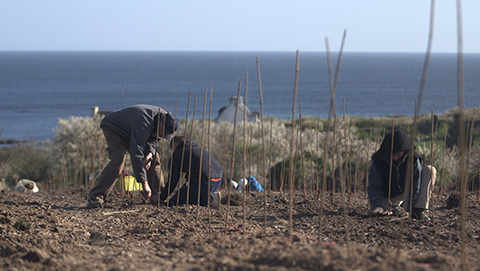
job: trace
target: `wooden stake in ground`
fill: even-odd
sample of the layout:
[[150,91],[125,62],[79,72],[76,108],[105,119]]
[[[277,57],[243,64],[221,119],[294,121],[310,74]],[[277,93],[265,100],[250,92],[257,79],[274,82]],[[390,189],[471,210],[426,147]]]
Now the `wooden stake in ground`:
[[293,169],[294,171],[293,164],[293,149],[295,130],[295,119],[296,109],[297,95],[298,81],[299,69],[300,53],[297,49],[296,63],[295,74],[294,93],[292,111],[292,129],[290,145],[290,169],[289,173],[290,193],[290,197],[289,204],[290,208],[289,217],[289,236],[293,236],[293,213],[294,191],[294,182]]
[[444,193],[446,187],[445,174],[445,157],[446,151],[445,151],[447,146],[446,145],[448,130],[448,116],[446,112],[445,117],[445,125],[444,134],[445,132],[444,141],[442,159],[442,172],[441,176],[442,184],[442,193]]
[[263,102],[263,98],[261,78],[259,59],[258,54],[256,57],[257,69],[257,73],[259,89],[260,103],[261,114],[260,118],[261,122],[261,127],[262,149],[262,170],[261,179],[265,180],[264,185],[265,185],[264,192],[264,221],[263,234],[267,233],[266,232],[267,200],[267,190],[269,185],[269,181],[266,177],[265,168],[266,153],[265,155],[265,133],[264,129]]
[[[324,203],[323,194],[327,188],[326,166],[327,154],[327,149],[329,141],[330,128],[332,115],[335,110],[335,99],[334,86],[333,88],[334,83],[333,66],[329,47],[328,38],[325,38],[327,58],[327,63],[329,74],[329,79],[331,95],[331,99],[328,117],[327,126],[327,130],[324,141],[323,154],[323,169],[322,188],[320,192],[320,198],[319,223],[318,235],[319,245],[322,236],[321,232],[322,228],[323,208]],[[334,168],[331,169],[334,170]]]
[[[189,92],[187,108],[186,120],[185,125],[185,139],[187,140],[188,123],[189,111],[190,104],[191,92]],[[179,181],[177,185],[178,189],[177,196],[177,200],[175,208],[175,214],[177,214],[179,202],[180,194],[180,189],[179,189],[182,185],[183,184]],[[185,144],[183,144],[182,155],[181,159],[181,163],[179,173],[180,176],[182,176],[183,163],[184,159],[185,148]],[[174,151],[173,149],[172,152]]]
[[[243,121],[244,125],[243,143],[244,147],[243,152],[243,179],[239,181],[241,181],[243,186],[242,192],[243,220],[243,233],[245,236],[246,230],[246,196],[247,184],[246,186],[247,179],[246,175],[247,153],[247,125],[246,127],[247,121],[247,115],[246,104],[245,104],[243,117],[244,117]],[[245,101],[247,101],[248,93],[248,71],[246,71],[245,93]]]
[[345,160],[344,164],[345,170],[345,177],[347,188],[345,189],[350,192],[351,188],[350,184],[349,171],[349,149],[347,131],[347,122],[345,112],[345,98],[343,98],[343,111],[344,137],[345,147],[344,145],[345,151]]
[[[203,114],[202,123],[201,144],[200,143],[201,149],[200,161],[199,172],[199,177],[198,182],[199,182],[197,198],[197,214],[196,221],[198,221],[200,212],[200,202],[201,192],[200,194],[201,189],[202,169],[203,154],[203,150],[204,144],[203,146],[204,138],[204,131],[205,115],[206,107],[207,95],[208,91],[206,88],[205,92],[204,101]],[[210,183],[210,174],[208,178],[208,183]],[[210,187],[208,187],[208,191],[207,192],[209,196]],[[209,202],[210,200],[206,201]]]
[[[237,102],[235,111],[234,124],[233,138],[232,155],[232,159],[230,175],[230,179],[233,180],[234,172],[235,153],[236,133],[237,119],[239,102],[241,89],[241,83],[239,80],[238,87],[237,98]],[[228,198],[227,203],[227,211],[225,223],[225,234],[227,234],[228,230],[228,225],[230,209],[231,192],[230,185],[227,189]]]
[[[208,137],[207,135],[208,141],[208,149],[209,153],[211,153],[210,134],[211,113],[212,106],[213,88],[211,85],[210,92],[209,111],[208,133]],[[208,211],[209,227],[209,231],[210,233],[212,228],[211,221],[211,210],[210,201],[208,201]],[[208,176],[209,180],[210,180],[211,172],[211,155],[209,155],[209,171]],[[210,181],[208,183],[208,191],[210,191]]]
[[[160,165],[159,166],[161,167],[160,155],[157,154],[159,153],[163,153],[163,149],[159,150],[159,142],[158,137],[161,136],[160,133],[159,128],[160,130],[160,123],[162,119],[163,130],[161,131],[165,131],[166,123],[166,112],[162,113],[160,107],[159,109],[158,116],[157,129],[156,133],[157,137],[155,141],[156,143],[156,151],[154,161],[155,161],[157,156],[158,156]],[[163,171],[161,171],[162,175],[160,177],[159,175],[158,191],[156,191],[157,195],[157,207],[161,206],[160,205],[160,195],[162,187],[161,186],[162,181],[163,177]],[[155,170],[152,170],[152,178],[155,173]],[[173,130],[174,132],[175,130],[175,126]],[[154,164],[153,162],[152,165]],[[153,177],[152,180],[154,179]]]
[[[389,178],[388,197],[388,201],[390,204],[391,194],[391,187],[392,175],[393,157],[394,147],[394,143],[395,119],[395,115],[393,115],[392,123],[391,138],[392,136],[391,143],[391,151],[389,165]],[[389,212],[391,211],[391,207],[392,207],[389,203],[388,209],[389,207]]]
[[[474,120],[475,120],[475,110],[474,108],[473,113],[471,125],[469,140],[468,155],[467,163],[466,164],[466,168],[467,172],[469,171],[469,167],[471,158],[472,145],[473,141]],[[473,193],[474,189],[474,181],[472,181],[472,186],[471,190]]]
[[459,166],[460,170],[461,214],[461,221],[460,225],[461,231],[462,263],[462,270],[467,270],[467,247],[466,224],[466,218],[467,214],[465,209],[466,191],[465,147],[465,131],[464,114],[463,110],[464,106],[464,87],[463,54],[463,44],[461,0],[456,0],[457,16],[457,43],[458,47],[457,60],[457,73],[459,114],[459,136],[460,138],[459,143],[460,153]]
[[[170,165],[169,172],[169,179],[167,180],[168,184],[168,187],[163,188],[165,189],[169,189],[166,191],[170,192],[171,186],[171,179],[173,163],[173,155],[174,151],[175,150],[171,149],[171,153],[170,160],[171,161],[169,167]],[[175,108],[175,119],[174,123],[176,123],[177,117],[177,109],[178,101],[176,101]],[[160,197],[158,200],[158,204],[160,205]],[[168,201],[167,204],[168,206]]]
[[[189,198],[191,183],[192,159],[193,153],[193,149],[191,145],[189,155],[189,161],[188,178],[187,183],[188,183],[187,187],[186,202],[185,208],[187,220],[189,214],[188,210],[189,202]],[[196,109],[197,94],[195,94],[194,97],[194,105],[192,121],[191,128],[191,133],[190,140],[193,141],[193,137],[194,125]],[[200,188],[200,183],[198,188],[199,190]]]

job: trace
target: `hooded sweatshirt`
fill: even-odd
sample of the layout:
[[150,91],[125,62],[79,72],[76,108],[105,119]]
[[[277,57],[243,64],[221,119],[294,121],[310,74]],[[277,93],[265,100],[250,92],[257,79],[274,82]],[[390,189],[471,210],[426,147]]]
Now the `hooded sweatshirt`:
[[[170,174],[169,179],[161,193],[160,198],[161,200],[165,200],[174,190],[181,176],[181,172],[186,173],[185,179],[194,182],[198,182],[200,178],[200,168],[201,170],[201,182],[207,182],[211,179],[216,178],[222,178],[223,171],[218,161],[206,150],[202,148],[194,141],[183,141],[177,145],[173,153],[169,166],[172,169]],[[211,169],[209,166],[209,158],[211,161]],[[202,162],[200,165],[200,158],[202,155]],[[191,160],[191,169],[189,168]],[[168,187],[170,187],[170,191],[168,191]],[[183,159],[183,166],[182,163],[182,157]],[[189,172],[190,174],[190,180],[189,177]]]
[[100,125],[101,129],[108,129],[114,132],[122,138],[130,143],[129,150],[135,177],[138,182],[142,183],[147,181],[146,172],[143,163],[144,154],[150,152],[155,156],[156,144],[156,137],[151,135],[157,130],[158,115],[159,109],[163,112],[164,110],[152,105],[139,104],[115,111],[105,116]]
[[[411,144],[412,146],[412,140],[406,133],[401,130],[395,130],[393,135],[394,143],[392,153],[392,133],[390,132],[386,135],[378,151],[373,154],[369,174],[368,196],[372,207],[381,207],[382,198],[387,198],[389,189],[391,190],[390,199],[405,192],[407,180],[407,171],[412,169],[408,166]],[[412,205],[416,203],[420,189],[421,163],[421,157],[415,150],[413,156],[413,188]],[[390,168],[390,155],[403,151],[403,156],[396,161],[392,161],[391,184],[389,188]],[[409,199],[409,196],[404,199]]]

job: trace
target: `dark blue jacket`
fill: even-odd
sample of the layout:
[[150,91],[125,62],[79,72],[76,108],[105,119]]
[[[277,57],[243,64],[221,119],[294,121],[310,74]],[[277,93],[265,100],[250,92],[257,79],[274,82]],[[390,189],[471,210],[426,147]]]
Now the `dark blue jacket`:
[[[373,155],[369,173],[368,197],[372,207],[382,207],[381,199],[388,196],[390,172],[390,162],[392,135],[390,131],[385,137],[378,151]],[[407,175],[409,156],[412,140],[407,134],[400,130],[395,130],[393,135],[394,141],[393,153],[404,151],[403,156],[396,161],[392,161],[391,183],[390,190],[391,188],[390,199],[403,193],[405,189],[407,181]],[[420,189],[421,165],[421,157],[415,150],[412,164],[413,168],[413,188],[412,205],[416,203]]]
[[[200,180],[203,182],[207,182],[211,179],[216,178],[222,178],[223,170],[218,161],[206,150],[201,147],[194,141],[183,141],[177,145],[170,162],[169,163],[169,169],[171,166],[171,171],[169,179],[165,185],[165,187],[162,191],[160,197],[161,200],[165,200],[174,190],[178,183],[182,172],[186,174],[185,179],[193,182],[197,182]],[[200,165],[200,158],[202,158],[202,162]],[[209,158],[211,163],[211,168],[209,164]],[[168,191],[168,187],[170,187],[170,191]],[[183,166],[182,163],[182,158],[183,160]],[[191,169],[190,166],[190,161],[191,163]],[[200,169],[201,171],[201,177],[200,174]]]

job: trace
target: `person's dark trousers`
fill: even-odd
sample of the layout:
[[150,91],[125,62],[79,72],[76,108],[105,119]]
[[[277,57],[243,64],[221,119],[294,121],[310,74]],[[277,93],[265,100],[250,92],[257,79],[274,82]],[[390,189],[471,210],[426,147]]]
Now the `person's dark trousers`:
[[115,133],[109,129],[103,129],[103,133],[106,140],[107,145],[108,155],[110,161],[107,165],[102,171],[98,181],[92,189],[88,195],[90,200],[102,202],[107,199],[108,196],[115,184],[116,180],[122,172],[125,162],[125,158],[128,141],[123,139]]
[[[97,182],[90,192],[88,196],[91,201],[97,201],[103,203],[107,198],[114,186],[117,179],[122,172],[125,164],[126,151],[128,151],[130,142],[122,138],[109,129],[103,129],[104,136],[107,144],[108,156],[110,161],[103,170]],[[161,169],[160,158],[157,151],[152,165],[147,172],[147,178],[152,190],[152,195],[163,188],[164,184],[163,174]]]
[[[222,183],[222,178],[218,181],[214,181],[210,180],[210,190],[208,190],[208,182],[202,180],[201,184],[200,197],[200,206],[207,206],[208,202],[210,198],[210,192],[213,192],[219,189]],[[187,184],[184,184],[179,191],[172,196],[169,201],[169,206],[173,206],[177,205],[177,198],[180,193],[179,200],[179,205],[184,205],[187,201],[187,194],[188,188]],[[192,182],[189,192],[188,203],[196,205],[198,202],[198,193],[199,181],[195,182]]]

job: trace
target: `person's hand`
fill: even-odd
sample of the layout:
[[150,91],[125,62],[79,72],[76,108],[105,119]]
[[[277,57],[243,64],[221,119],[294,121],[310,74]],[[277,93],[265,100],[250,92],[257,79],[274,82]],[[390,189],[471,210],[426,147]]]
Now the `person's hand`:
[[153,158],[151,157],[153,157],[152,153],[148,153],[148,155],[147,155],[143,158],[143,162],[145,170],[149,170],[149,169],[151,166],[151,162]]
[[384,213],[384,211],[382,207],[373,207],[369,209],[367,213],[367,216],[370,217],[381,215],[385,214]]
[[146,181],[142,183],[143,189],[142,193],[141,191],[142,197],[142,199],[146,202],[151,196],[151,190],[149,184],[148,186],[148,181],[147,183]]

